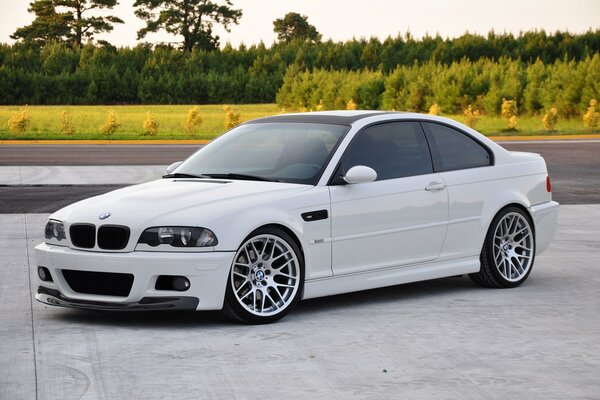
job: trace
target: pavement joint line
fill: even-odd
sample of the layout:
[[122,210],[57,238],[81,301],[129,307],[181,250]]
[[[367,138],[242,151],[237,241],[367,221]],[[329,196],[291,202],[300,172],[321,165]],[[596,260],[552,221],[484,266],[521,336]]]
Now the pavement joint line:
[[28,225],[27,216],[26,214],[22,214],[23,218],[25,231],[26,253],[27,267],[29,288],[30,302],[31,324],[32,347],[33,355],[34,371],[35,393],[35,399],[37,400],[39,395],[38,384],[37,361],[35,331],[34,311],[33,306],[34,300],[34,296],[32,290],[31,271],[31,267],[29,247]]
[[[177,145],[194,145],[207,144],[211,140],[189,140],[185,139],[179,140],[162,140],[158,139],[156,140],[0,140],[0,145]],[[579,140],[600,139],[600,134],[576,134],[574,135],[536,135],[520,136],[508,135],[486,136],[490,139],[496,141],[540,141]]]

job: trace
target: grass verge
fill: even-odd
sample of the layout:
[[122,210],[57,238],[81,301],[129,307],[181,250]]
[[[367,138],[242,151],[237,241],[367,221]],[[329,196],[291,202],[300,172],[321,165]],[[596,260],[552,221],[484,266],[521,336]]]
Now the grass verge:
[[[13,133],[8,128],[8,120],[22,106],[0,106],[0,140],[183,140],[212,139],[225,131],[225,113],[222,105],[199,105],[202,121],[194,135],[185,130],[184,123],[188,112],[193,105],[135,105],[133,106],[27,106],[31,124],[24,133]],[[482,116],[475,129],[488,136],[572,135],[600,133],[584,127],[580,119],[559,119],[555,132],[548,132],[543,129],[542,116],[527,116],[519,117],[516,131],[505,131],[506,121],[500,117]],[[242,122],[252,119],[283,112],[276,104],[246,104],[231,106],[241,113]],[[114,110],[119,129],[112,135],[105,135],[100,132],[100,128],[105,122],[110,110]],[[143,125],[148,112],[152,113],[154,120],[158,122],[158,130],[156,135],[145,135]],[[69,135],[61,131],[61,119],[63,111],[68,111],[75,132]],[[463,123],[464,115],[450,115],[449,117]]]

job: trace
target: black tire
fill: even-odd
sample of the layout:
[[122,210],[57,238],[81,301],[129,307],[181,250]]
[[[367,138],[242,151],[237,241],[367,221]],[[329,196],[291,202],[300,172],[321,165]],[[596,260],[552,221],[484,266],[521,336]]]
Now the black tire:
[[[295,241],[284,231],[275,227],[263,227],[254,231],[244,239],[235,255],[227,281],[227,286],[222,312],[232,320],[249,324],[268,324],[279,320],[289,313],[298,303],[304,287],[304,258]],[[287,279],[289,284],[291,278],[282,278],[277,271],[281,272],[284,268],[293,276],[292,269],[296,270],[296,277],[292,285],[296,287],[293,292],[288,292],[285,287],[282,294],[279,287],[265,286],[269,284],[275,285],[286,284],[275,280]],[[285,264],[291,263],[297,267],[291,267],[282,266],[277,269],[276,263],[279,258],[286,257],[281,251],[280,257],[274,257],[275,252],[281,250],[279,246],[287,247],[293,255]],[[275,292],[283,303],[281,308],[277,308],[273,311],[265,311],[266,298],[270,299],[271,308],[275,307],[276,299]],[[245,304],[246,299],[240,299],[244,294],[236,295],[236,293],[247,290],[246,294],[254,289],[252,305]],[[265,252],[271,252],[271,261],[267,260],[264,267],[262,262]],[[253,309],[259,296],[263,302],[261,310]],[[258,270],[264,270],[264,279],[259,281],[257,278]],[[240,278],[241,274],[234,272],[234,268],[245,275],[248,267],[246,280]],[[264,247],[261,252],[259,240],[265,240]],[[252,243],[257,244],[259,248],[254,247],[255,252],[253,254]],[[241,263],[246,257],[253,261]],[[262,293],[270,293],[271,296],[266,296]],[[269,249],[269,240],[273,241]],[[244,247],[251,250],[244,252]],[[247,267],[243,266],[245,264],[253,265]],[[287,300],[283,301],[287,294]],[[265,285],[264,289],[261,284]]]
[[[482,287],[495,288],[511,288],[519,286],[527,279],[533,268],[535,257],[535,232],[533,223],[529,215],[519,207],[512,206],[508,206],[498,212],[492,221],[486,235],[480,256],[480,272],[469,274],[471,280]],[[523,274],[512,279],[507,279],[499,270],[504,267],[497,265],[494,255],[495,243],[497,254],[501,260],[503,255],[497,253],[502,251],[501,246],[498,246],[496,234],[498,229],[502,229],[499,224],[515,214],[519,214],[522,218],[521,222],[526,221],[529,226],[531,250],[526,253],[523,250],[523,255],[518,255],[521,257],[529,256],[529,263]]]

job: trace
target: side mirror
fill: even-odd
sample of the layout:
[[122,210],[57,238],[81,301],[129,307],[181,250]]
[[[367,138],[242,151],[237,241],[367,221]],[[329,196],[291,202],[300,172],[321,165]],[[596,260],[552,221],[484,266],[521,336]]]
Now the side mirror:
[[174,163],[167,167],[166,172],[168,174],[170,174],[176,169],[183,163],[183,161],[179,161]]
[[369,167],[361,165],[357,165],[349,169],[343,179],[346,183],[351,184],[366,183],[375,181],[377,178],[377,174],[375,170]]

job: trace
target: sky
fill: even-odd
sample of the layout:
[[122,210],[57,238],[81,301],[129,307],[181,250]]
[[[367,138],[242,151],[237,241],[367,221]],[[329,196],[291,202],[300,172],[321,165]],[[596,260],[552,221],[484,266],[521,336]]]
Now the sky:
[[[551,32],[558,30],[577,33],[600,28],[600,0],[429,0],[423,1],[375,0],[233,0],[234,6],[243,10],[243,16],[239,24],[232,27],[230,33],[216,28],[223,46],[227,41],[236,47],[242,42],[248,45],[263,42],[268,45],[276,40],[272,22],[292,11],[308,16],[309,23],[314,24],[325,40],[344,41],[352,38],[375,37],[382,39],[410,31],[414,37],[419,38],[426,34],[434,35],[438,33],[443,37],[456,37],[466,32],[485,34],[490,31],[518,33],[522,31],[541,29]],[[135,17],[133,7],[134,0],[119,0],[119,5],[111,12],[124,20],[125,24],[117,25],[111,33],[100,35],[96,39],[104,39],[117,46],[135,46],[137,33],[144,23]],[[26,11],[31,0],[0,0],[0,42],[11,43],[10,35],[19,27],[30,23],[34,16]],[[165,33],[147,35],[145,42],[171,42],[179,40]]]

